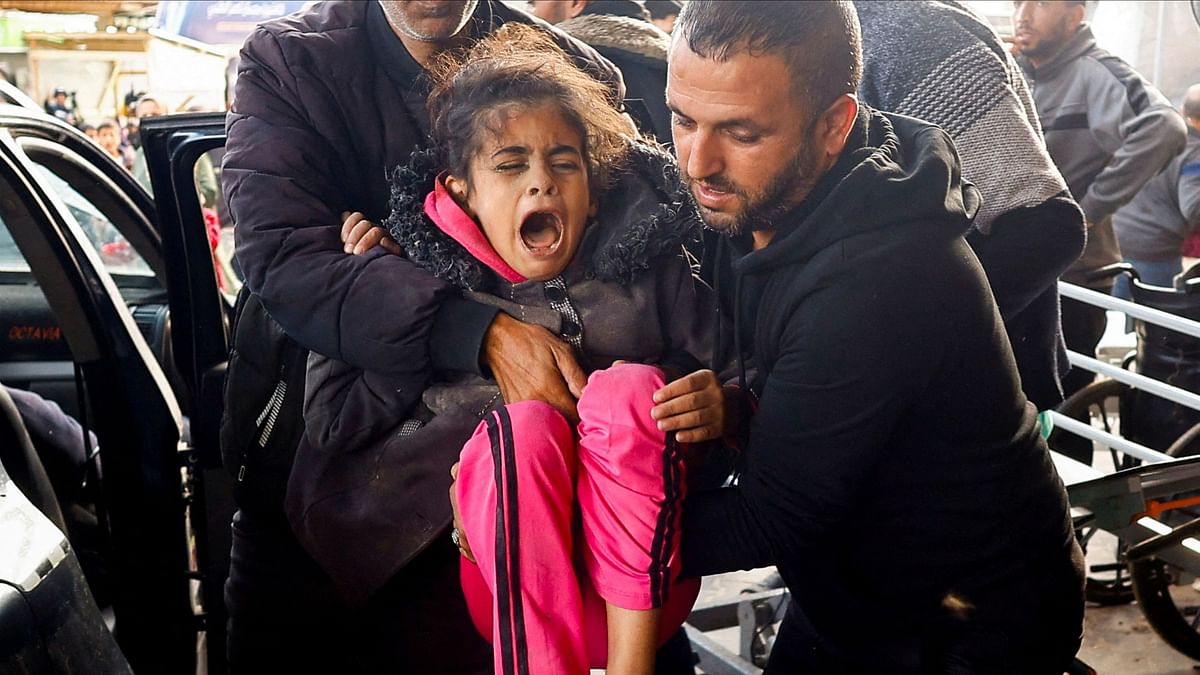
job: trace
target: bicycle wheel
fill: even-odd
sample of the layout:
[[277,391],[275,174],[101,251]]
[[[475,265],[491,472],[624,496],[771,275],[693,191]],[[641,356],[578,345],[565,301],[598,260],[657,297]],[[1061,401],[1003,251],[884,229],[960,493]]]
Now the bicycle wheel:
[[[1105,606],[1131,603],[1134,598],[1128,570],[1124,557],[1125,544],[1092,525],[1086,525],[1077,529],[1076,536],[1085,553],[1096,534],[1113,548],[1111,561],[1089,564],[1085,581],[1085,596],[1088,602]],[[1123,397],[1131,391],[1128,386],[1115,380],[1105,379],[1094,383],[1078,391],[1057,407],[1056,411],[1063,415],[1116,435],[1120,430]],[[1092,464],[1093,452],[1093,441],[1056,427],[1047,441],[1053,450],[1087,464]],[[1110,449],[1114,466],[1118,469],[1136,465],[1139,460]]]
[[1173,648],[1193,659],[1200,659],[1200,594],[1189,584],[1181,583],[1181,571],[1159,560],[1151,558],[1130,563],[1130,574],[1133,592],[1148,622],[1158,635]]
[[1166,454],[1172,457],[1189,457],[1200,453],[1200,423],[1194,425],[1182,435],[1166,450]]

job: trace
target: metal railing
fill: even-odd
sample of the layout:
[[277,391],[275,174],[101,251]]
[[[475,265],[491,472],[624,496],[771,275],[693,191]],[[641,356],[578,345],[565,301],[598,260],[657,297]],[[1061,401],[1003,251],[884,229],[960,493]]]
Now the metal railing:
[[[1072,284],[1060,281],[1058,285],[1061,296],[1108,310],[1113,310],[1158,326],[1200,339],[1200,323],[1177,315]],[[1200,411],[1200,395],[1073,351],[1067,351],[1071,365],[1106,376],[1126,385],[1195,410]],[[1155,463],[1174,459],[1166,454],[1055,412],[1051,411],[1050,416],[1055,426],[1146,462]]]

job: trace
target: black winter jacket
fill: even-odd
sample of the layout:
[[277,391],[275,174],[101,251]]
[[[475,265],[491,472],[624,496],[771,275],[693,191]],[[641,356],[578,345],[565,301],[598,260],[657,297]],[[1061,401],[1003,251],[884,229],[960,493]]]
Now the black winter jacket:
[[[980,265],[963,238],[979,201],[976,188],[962,181],[953,144],[941,129],[913,119],[863,109],[838,163],[821,179],[804,202],[779,220],[776,238],[762,250],[748,252],[736,241],[726,255],[720,291],[723,306],[733,305],[739,338],[758,372],[751,383],[760,400],[750,427],[745,470],[737,487],[692,494],[684,505],[683,556],[687,574],[709,574],[776,564],[810,623],[850,672],[914,673],[905,663],[889,661],[880,644],[922,641],[933,624],[946,619],[941,603],[952,592],[978,607],[978,616],[992,616],[995,592],[1050,570],[1071,569],[1074,544],[1065,491],[1039,433],[1034,409],[1023,396],[1005,331]],[[790,614],[774,649],[783,651],[799,630]],[[1054,587],[1068,605],[1081,591],[1078,583]]]

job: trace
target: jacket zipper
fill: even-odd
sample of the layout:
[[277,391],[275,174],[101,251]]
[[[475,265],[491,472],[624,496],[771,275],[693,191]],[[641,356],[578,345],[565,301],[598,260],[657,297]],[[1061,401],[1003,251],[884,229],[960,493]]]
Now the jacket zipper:
[[[262,430],[258,440],[259,448],[265,448],[274,429],[287,392],[287,384],[285,379],[281,378],[277,383],[273,392],[266,405],[256,419],[255,425]],[[238,481],[243,482],[246,470],[246,457],[243,453],[243,460],[238,472]]]

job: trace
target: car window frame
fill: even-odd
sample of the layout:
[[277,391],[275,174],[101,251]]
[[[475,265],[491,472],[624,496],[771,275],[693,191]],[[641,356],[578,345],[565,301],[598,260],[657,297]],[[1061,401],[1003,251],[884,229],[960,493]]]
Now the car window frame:
[[131,173],[109,156],[98,145],[79,130],[44,113],[0,103],[0,128],[7,129],[14,138],[30,137],[43,139],[56,143],[73,152],[111,182],[115,189],[131,201],[133,206],[143,217],[133,225],[144,231],[126,237],[132,241],[136,239],[150,241],[149,249],[162,252],[162,240],[159,230],[156,204],[150,193],[135,179]]
[[[104,216],[130,244],[152,272],[158,289],[166,290],[165,265],[161,249],[161,242],[147,235],[154,229],[143,211],[111,179],[85,158],[62,144],[36,136],[16,136],[16,142],[31,162],[49,171],[65,182]],[[135,274],[124,274],[110,270],[110,274],[120,281],[119,286],[129,285],[143,287],[148,285],[140,281],[149,277]]]

